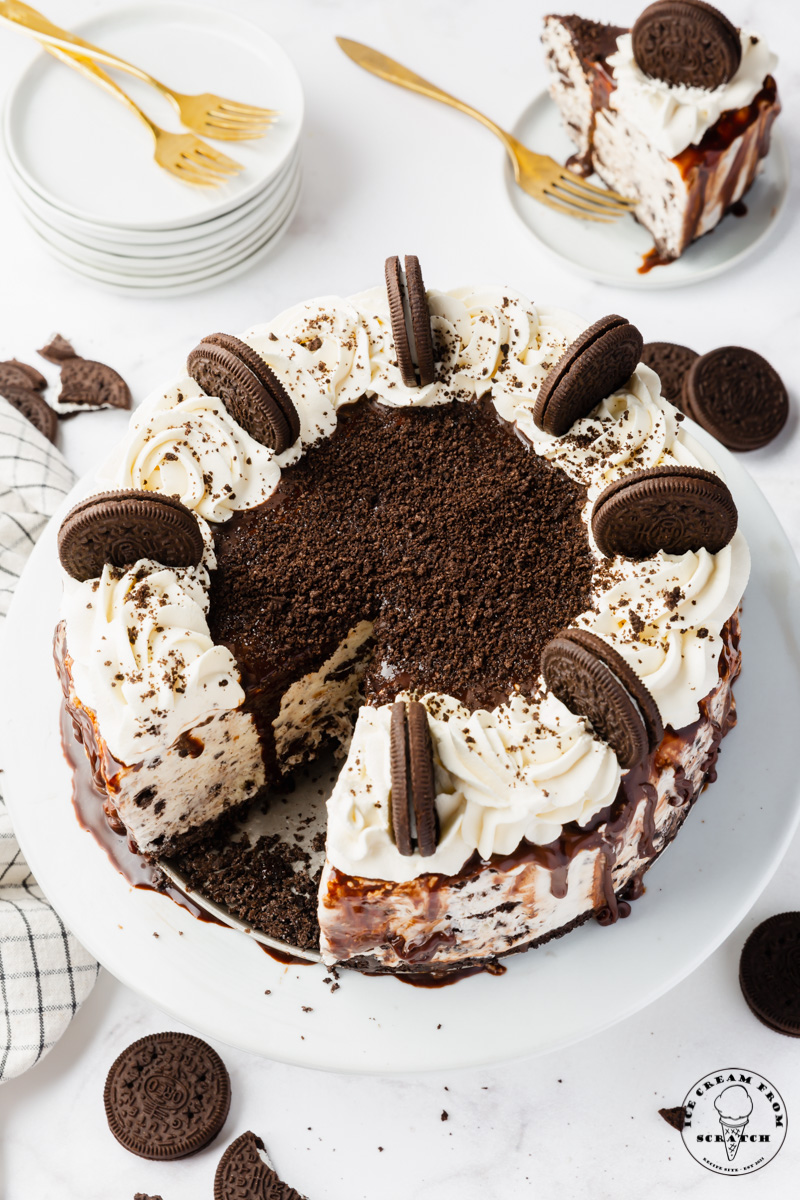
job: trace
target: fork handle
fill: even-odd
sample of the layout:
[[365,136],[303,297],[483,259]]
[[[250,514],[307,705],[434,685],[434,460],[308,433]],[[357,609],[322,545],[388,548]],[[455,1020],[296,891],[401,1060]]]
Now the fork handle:
[[502,141],[514,162],[514,138],[483,113],[423,78],[389,57],[367,46],[339,36],[336,40],[345,53],[358,65],[376,76],[394,84],[445,104],[477,120],[492,132]]
[[[142,69],[56,25],[35,9],[19,0],[0,0],[0,17],[38,40],[46,47],[73,53],[77,48],[85,53],[80,56],[84,64],[88,58],[123,71],[155,87],[174,103],[173,94],[168,87]],[[112,82],[106,74],[105,79]]]
[[104,89],[134,112],[155,136],[156,132],[156,127],[149,117],[135,102],[106,72],[90,59],[69,52],[51,44],[45,44],[44,49],[51,55],[74,69],[88,79]]

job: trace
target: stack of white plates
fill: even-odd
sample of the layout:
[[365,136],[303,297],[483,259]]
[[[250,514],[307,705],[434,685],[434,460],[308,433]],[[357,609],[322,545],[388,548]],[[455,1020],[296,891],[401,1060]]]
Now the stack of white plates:
[[[143,4],[94,19],[75,28],[82,37],[139,65],[182,93],[213,92],[245,103],[278,110],[278,119],[263,139],[210,143],[246,168],[239,175],[216,188],[192,187],[169,175],[154,163],[152,135],[125,106],[44,52],[24,72],[8,97],[3,132],[11,181],[31,230],[49,252],[66,267],[109,288],[135,296],[180,294],[216,285],[247,269],[274,246],[288,226],[297,207],[301,180],[299,144],[303,118],[302,90],[295,69],[281,48],[260,28],[221,12],[166,2]],[[181,129],[176,113],[159,93],[129,76],[115,73],[115,79],[160,126],[176,131]]]

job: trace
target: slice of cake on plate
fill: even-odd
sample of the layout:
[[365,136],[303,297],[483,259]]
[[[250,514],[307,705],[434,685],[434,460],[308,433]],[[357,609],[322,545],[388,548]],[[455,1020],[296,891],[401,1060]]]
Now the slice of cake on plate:
[[595,172],[613,189],[637,201],[635,217],[652,233],[658,257],[667,261],[678,258],[695,239],[712,230],[752,185],[770,148],[771,127],[781,108],[773,73],[776,60],[762,36],[750,30],[737,30],[720,12],[699,0],[660,0],[646,9],[630,30],[569,15],[547,15],[542,36],[548,68],[550,93],[560,109],[567,132],[578,148],[568,164],[586,175]]

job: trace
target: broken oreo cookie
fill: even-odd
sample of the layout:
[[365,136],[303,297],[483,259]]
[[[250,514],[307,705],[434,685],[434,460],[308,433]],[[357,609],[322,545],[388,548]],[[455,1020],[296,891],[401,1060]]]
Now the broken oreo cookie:
[[548,689],[572,712],[588,718],[596,732],[614,750],[622,769],[630,769],[661,741],[663,728],[658,708],[646,687],[617,652],[600,638],[584,630],[568,628],[549,641],[542,654],[541,667]]
[[210,1046],[197,1037],[175,1032],[166,1032],[142,1037],[121,1053],[109,1071],[104,1090],[104,1105],[110,1130],[121,1145],[138,1156],[153,1160],[175,1160],[197,1153],[210,1143],[222,1129],[230,1107],[230,1080],[223,1062]]
[[747,939],[741,953],[739,979],[743,995],[752,1012],[768,1028],[789,1036],[800,1037],[800,912],[785,912],[769,918],[756,927]]
[[706,470],[685,466],[665,466],[636,471],[610,484],[595,501],[591,518],[592,533],[599,549],[607,557],[618,555],[634,559],[648,558],[659,551],[677,555],[704,548],[714,555],[729,544],[737,529],[738,513],[731,493],[720,477]]
[[207,395],[218,397],[232,417],[256,440],[280,454],[294,444],[300,434],[300,419],[293,402],[281,383],[259,354],[243,341],[231,335],[215,333],[205,337],[190,354],[187,361],[187,371]]
[[5,395],[5,388],[13,387],[40,392],[47,387],[47,380],[36,368],[13,359],[0,363],[0,395]]
[[251,1131],[247,1131],[234,1141],[224,1153],[217,1168],[214,1183],[214,1200],[306,1200],[296,1190],[283,1183],[266,1159],[264,1142]]
[[409,856],[417,849],[422,857],[429,857],[435,853],[438,837],[438,817],[435,803],[436,791],[433,757],[427,710],[420,702],[413,701],[397,701],[392,705],[390,733],[391,799],[391,820],[394,839],[400,855]]
[[50,405],[44,400],[38,392],[29,387],[6,386],[0,387],[0,394],[51,442],[55,444],[57,429],[57,417]]
[[105,364],[74,355],[61,361],[61,390],[57,401],[60,406],[74,406],[87,409],[109,407],[127,409],[131,408],[131,396],[127,383],[114,369]]
[[746,451],[761,448],[778,435],[785,425],[789,411],[788,394],[782,380],[770,363],[754,351],[742,347],[728,346],[719,348],[701,356],[693,363],[684,381],[683,406],[688,415],[731,450]]
[[627,382],[639,361],[643,343],[641,332],[623,317],[613,314],[598,320],[573,342],[552,369],[540,388],[533,411],[533,419],[537,427],[554,436],[564,436],[575,422],[587,416],[600,401],[611,395]]
[[142,558],[152,559],[166,566],[179,568],[198,565],[202,558],[204,546],[199,524],[194,514],[177,499],[153,492],[120,490],[92,496],[76,505],[65,518],[58,533],[58,552],[63,568],[74,578],[82,581],[99,577],[106,563],[118,567],[128,567]]
[[59,365],[71,358],[78,357],[74,349],[69,341],[59,334],[55,334],[49,343],[38,350],[38,354],[46,360]]
[[387,258],[385,265],[385,274],[393,336],[398,365],[404,384],[408,387],[426,386],[435,380],[435,360],[429,307],[419,262],[417,256],[409,255],[404,259],[405,273],[401,267],[398,255]]
[[669,84],[713,90],[728,82],[737,73],[741,60],[741,42],[738,30],[720,11],[702,0],[658,0],[642,12],[632,28],[632,48],[636,62],[645,75],[661,80]]

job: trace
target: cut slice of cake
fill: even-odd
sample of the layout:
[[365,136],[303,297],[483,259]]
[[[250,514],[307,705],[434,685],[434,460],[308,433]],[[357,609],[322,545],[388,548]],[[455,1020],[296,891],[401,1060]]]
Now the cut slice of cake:
[[[611,188],[637,201],[635,218],[652,233],[659,259],[668,261],[679,257],[694,240],[711,230],[752,185],[769,150],[772,124],[781,109],[772,73],[776,61],[762,37],[748,31],[736,31],[740,61],[733,77],[713,88],[674,83],[644,72],[635,55],[637,23],[633,31],[571,15],[546,16],[542,38],[549,74],[549,91],[559,108],[568,134],[578,148],[567,164],[584,175],[594,172]],[[691,43],[691,31],[686,29],[686,45]]]

